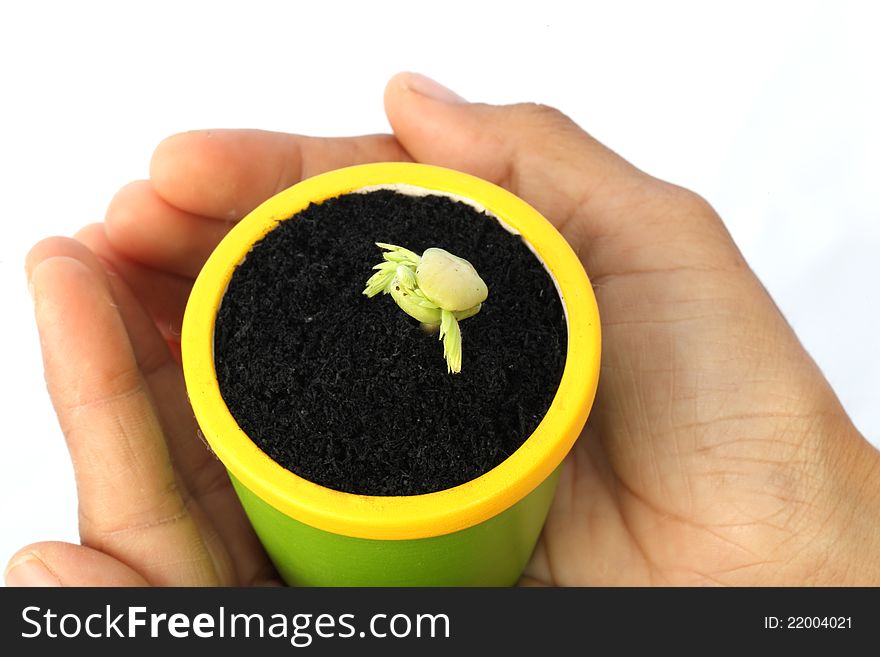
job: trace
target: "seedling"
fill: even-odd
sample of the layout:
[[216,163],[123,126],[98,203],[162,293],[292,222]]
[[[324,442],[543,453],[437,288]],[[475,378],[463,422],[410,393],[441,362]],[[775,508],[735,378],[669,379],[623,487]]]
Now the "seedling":
[[449,373],[459,373],[461,369],[461,335],[458,322],[477,314],[488,295],[487,286],[470,262],[439,248],[429,248],[420,256],[406,248],[386,243],[376,242],[377,246],[384,250],[383,262],[373,267],[377,271],[369,278],[363,293],[371,298],[380,293],[390,294],[400,308],[424,325],[430,327],[439,327],[439,338],[443,341],[444,355]]

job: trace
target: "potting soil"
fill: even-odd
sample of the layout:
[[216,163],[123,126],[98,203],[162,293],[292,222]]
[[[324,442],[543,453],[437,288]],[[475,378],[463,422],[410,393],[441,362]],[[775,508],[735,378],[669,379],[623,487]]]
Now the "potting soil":
[[[332,489],[366,495],[414,495],[450,488],[482,475],[512,454],[535,429],[551,404],[563,371],[567,340],[563,309],[551,277],[519,237],[508,232],[495,219],[466,204],[440,196],[419,197],[385,190],[348,194],[311,206],[276,225],[235,270],[217,317],[215,333],[215,363],[222,396],[241,428],[276,462],[304,478]],[[463,359],[460,374],[448,374],[441,342],[396,306],[390,294],[368,299],[361,291],[383,254],[374,242],[398,244],[418,253],[437,246],[470,261],[488,285],[489,295],[478,315],[460,322]]]

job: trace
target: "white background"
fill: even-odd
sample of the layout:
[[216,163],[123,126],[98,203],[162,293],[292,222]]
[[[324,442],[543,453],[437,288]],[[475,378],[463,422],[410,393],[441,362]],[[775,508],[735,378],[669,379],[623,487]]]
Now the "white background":
[[47,396],[23,269],[27,248],[42,236],[73,233],[80,226],[100,219],[114,191],[129,180],[145,177],[152,148],[167,134],[202,127],[250,127],[323,135],[341,135],[387,131],[380,97],[386,80],[399,70],[417,70],[438,79],[469,99],[493,102],[536,101],[558,106],[605,143],[648,172],[701,192],[720,212],[746,256],[837,391],[857,426],[876,444],[880,443],[880,351],[877,347],[880,232],[880,41],[876,37],[879,20],[871,3],[716,3],[583,3],[568,1],[467,2],[153,2],[3,2],[0,11],[0,179],[4,232],[0,245],[0,301],[4,312],[0,359],[0,401],[5,422],[0,453],[0,562],[25,543],[44,539],[77,540],[75,489],[66,450]]

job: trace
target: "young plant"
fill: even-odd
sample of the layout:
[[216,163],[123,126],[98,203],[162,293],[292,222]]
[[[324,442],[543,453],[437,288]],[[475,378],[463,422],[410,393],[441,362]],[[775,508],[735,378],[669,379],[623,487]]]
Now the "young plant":
[[390,294],[400,308],[424,325],[431,327],[439,327],[439,338],[443,341],[444,355],[449,373],[459,373],[461,369],[461,335],[458,322],[477,314],[488,295],[487,286],[470,262],[439,248],[429,248],[420,256],[404,247],[377,242],[377,246],[384,250],[383,262],[373,267],[377,271],[369,278],[363,293],[371,298],[380,293]]

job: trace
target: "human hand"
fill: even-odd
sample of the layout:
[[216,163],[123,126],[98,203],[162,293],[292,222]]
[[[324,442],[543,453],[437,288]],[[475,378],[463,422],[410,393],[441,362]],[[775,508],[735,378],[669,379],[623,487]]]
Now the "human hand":
[[50,389],[76,468],[83,546],[44,542],[21,550],[12,563],[28,555],[47,567],[42,581],[58,584],[215,584],[271,582],[275,577],[233,495],[222,468],[197,441],[180,374],[162,339],[175,343],[192,278],[231,224],[271,194],[319,171],[367,161],[412,159],[466,171],[508,187],[553,221],[580,256],[594,284],[603,324],[603,362],[599,391],[587,428],[565,463],[553,507],[523,582],[551,584],[848,584],[880,581],[877,453],[855,430],[825,381],[742,258],[714,211],[695,194],[649,177],[606,149],[556,111],[533,105],[498,107],[467,103],[423,78],[402,74],[386,89],[386,109],[396,136],[325,140],[247,131],[186,133],[162,143],[154,156],[150,180],[125,187],[111,204],[105,224],[85,228],[74,241],[55,238],[35,246],[28,260]]
[[190,288],[205,259],[238,218],[276,192],[318,172],[366,161],[406,158],[392,136],[332,140],[312,139],[254,131],[222,131],[185,134],[166,140],[154,153],[150,179],[125,186],[112,200],[104,223],[87,226],[73,239],[53,237],[38,243],[28,255],[26,267],[33,294],[49,391],[73,461],[79,501],[79,524],[82,546],[50,541],[25,547],[12,557],[6,576],[9,585],[223,585],[280,584],[279,578],[256,538],[233,491],[223,466],[197,438],[198,432],[187,398],[179,361],[180,326]]
[[880,455],[855,429],[822,375],[742,257],[715,211],[699,196],[641,172],[590,137],[557,110],[533,105],[507,107],[467,104],[435,86],[432,99],[405,91],[400,79],[387,89],[386,106],[397,139],[415,160],[457,168],[501,184],[529,202],[553,222],[579,255],[593,283],[602,321],[603,351],[598,394],[585,430],[565,462],[556,497],[523,583],[562,585],[782,585],[863,584],[880,582],[880,513]]

